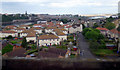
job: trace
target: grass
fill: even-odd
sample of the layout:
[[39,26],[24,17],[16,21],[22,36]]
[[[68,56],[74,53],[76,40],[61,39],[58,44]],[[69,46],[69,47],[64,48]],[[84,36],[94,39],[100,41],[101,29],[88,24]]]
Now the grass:
[[11,52],[13,50],[13,46],[9,44],[3,48],[2,51],[2,55],[8,52]]
[[41,47],[44,48],[49,48],[47,46],[43,46],[45,47]]
[[16,41],[11,41],[12,44],[16,44],[18,42]]
[[114,54],[113,50],[105,49],[99,49],[95,50],[92,50],[93,54],[97,55],[98,56],[103,56],[110,55]]
[[14,44],[19,43],[19,44],[22,43],[22,40],[18,39],[16,40],[9,40],[10,42]]
[[67,48],[67,46],[63,46],[65,45],[61,46],[57,46],[56,48],[58,48],[66,50]]

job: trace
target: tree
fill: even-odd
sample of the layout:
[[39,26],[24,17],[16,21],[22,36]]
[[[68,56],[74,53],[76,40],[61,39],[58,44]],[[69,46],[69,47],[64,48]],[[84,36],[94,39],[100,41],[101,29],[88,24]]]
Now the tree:
[[115,19],[111,16],[108,18],[106,18],[107,23],[108,22],[111,22]]
[[27,49],[27,41],[25,36],[22,41],[22,42],[21,46]]
[[84,31],[82,32],[84,36],[88,31],[89,31],[93,30],[90,28],[86,28],[82,30]]
[[88,31],[85,35],[86,38],[90,40],[94,40],[94,41],[98,39],[99,35],[99,33],[93,30],[92,31]]
[[100,39],[104,39],[104,37],[101,33],[100,35],[99,33],[98,40]]
[[96,29],[92,29],[98,33],[100,33],[100,30]]
[[94,28],[100,27],[99,26],[96,22],[93,27]]
[[110,30],[114,29],[116,27],[114,23],[107,22],[105,25],[105,29],[106,28]]
[[8,39],[12,39],[13,38],[10,34],[7,38]]
[[65,23],[69,22],[69,20],[64,18],[64,19],[59,20],[62,21],[65,25]]

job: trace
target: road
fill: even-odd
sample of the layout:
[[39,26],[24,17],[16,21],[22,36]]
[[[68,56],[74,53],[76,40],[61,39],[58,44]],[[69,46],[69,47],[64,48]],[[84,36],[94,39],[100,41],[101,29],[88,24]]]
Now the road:
[[79,55],[78,58],[85,58],[88,59],[86,58],[90,59],[97,58],[90,52],[89,47],[89,46],[88,42],[87,42],[82,34],[83,33],[77,33],[77,39],[78,47],[82,53],[82,55]]

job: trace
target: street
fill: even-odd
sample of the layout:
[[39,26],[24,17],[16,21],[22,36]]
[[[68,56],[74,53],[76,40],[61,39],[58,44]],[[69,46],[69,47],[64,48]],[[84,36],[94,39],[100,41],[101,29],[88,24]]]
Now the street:
[[89,45],[86,40],[85,40],[83,35],[81,34],[83,33],[77,33],[77,38],[78,48],[80,49],[81,53],[78,57],[79,58],[89,58],[87,59],[97,58],[90,52],[89,48]]

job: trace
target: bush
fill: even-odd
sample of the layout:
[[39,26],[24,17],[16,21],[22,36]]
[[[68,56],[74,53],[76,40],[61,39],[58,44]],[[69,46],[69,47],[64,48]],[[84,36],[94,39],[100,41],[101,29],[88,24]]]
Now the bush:
[[31,48],[34,49],[38,48],[37,47],[37,46],[33,44]]
[[2,51],[2,55],[13,50],[13,46],[9,44],[3,48]]
[[13,38],[10,34],[7,38],[8,39],[12,39]]

